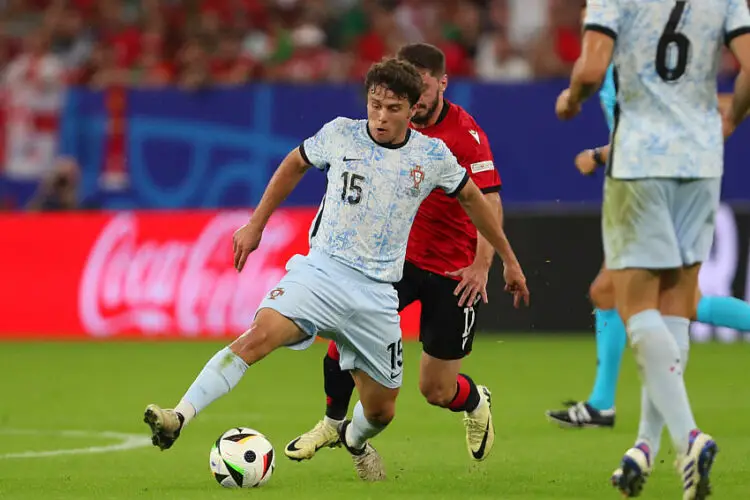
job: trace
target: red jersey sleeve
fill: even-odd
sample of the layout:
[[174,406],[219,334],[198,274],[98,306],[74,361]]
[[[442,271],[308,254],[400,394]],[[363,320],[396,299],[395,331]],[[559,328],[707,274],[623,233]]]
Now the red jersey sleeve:
[[477,186],[484,193],[497,193],[502,185],[500,175],[495,167],[495,161],[490,148],[490,142],[483,130],[474,124],[474,128],[470,128],[466,131],[465,150],[462,160],[462,166],[468,171],[471,178]]

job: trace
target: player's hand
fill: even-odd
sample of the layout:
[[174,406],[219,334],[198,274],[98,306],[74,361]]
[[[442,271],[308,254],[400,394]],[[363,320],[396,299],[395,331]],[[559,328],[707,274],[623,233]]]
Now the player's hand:
[[725,109],[722,113],[722,124],[723,136],[725,140],[733,134],[737,126],[731,116],[731,109]]
[[556,103],[556,114],[560,120],[570,120],[579,114],[581,110],[581,106],[580,103],[572,103],[570,99],[570,89],[564,89],[559,96]]
[[575,159],[575,165],[579,172],[584,175],[590,175],[596,171],[597,165],[593,157],[593,152],[590,150],[585,150],[577,155]]
[[519,308],[522,300],[527,307],[530,301],[530,294],[526,284],[526,279],[520,266],[516,264],[514,265],[505,265],[503,275],[506,283],[505,290],[513,295],[513,303],[515,308]]
[[249,224],[245,224],[234,233],[233,240],[234,268],[239,272],[242,270],[249,255],[259,247],[263,230]]
[[460,296],[458,303],[458,307],[472,307],[476,302],[478,297],[481,297],[484,304],[488,303],[488,298],[486,289],[488,278],[489,267],[475,263],[467,267],[451,272],[447,272],[446,275],[454,277],[460,277],[461,281],[454,290],[454,296]]

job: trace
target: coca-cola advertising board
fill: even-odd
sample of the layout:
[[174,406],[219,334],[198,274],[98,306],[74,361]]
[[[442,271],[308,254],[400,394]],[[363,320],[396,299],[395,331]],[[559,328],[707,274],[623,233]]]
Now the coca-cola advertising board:
[[[248,220],[249,211],[138,212],[61,214],[9,214],[1,216],[0,275],[4,284],[0,289],[0,338],[117,338],[232,338],[247,329],[259,303],[284,275],[286,261],[295,254],[305,254],[308,250],[308,231],[315,209],[281,209],[270,220],[258,250],[250,256],[242,273],[237,273],[232,266],[232,233]],[[418,329],[418,309],[413,308],[402,313],[402,327],[407,337]]]

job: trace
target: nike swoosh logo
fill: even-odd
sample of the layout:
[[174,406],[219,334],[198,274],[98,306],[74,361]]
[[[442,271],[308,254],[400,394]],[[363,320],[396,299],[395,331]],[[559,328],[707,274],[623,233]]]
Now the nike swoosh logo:
[[[293,452],[300,451],[300,449],[295,445],[299,442],[300,438],[296,439],[287,445],[287,451]],[[326,446],[327,445],[319,445],[321,446],[316,446],[315,449],[316,452],[322,448]]]
[[479,448],[476,451],[472,450],[472,454],[474,458],[478,460],[482,458],[484,454],[489,433],[490,422],[489,418],[487,424],[484,434],[484,436]]
[[296,444],[299,442],[300,438],[298,438],[289,443],[286,450],[294,452],[295,451],[300,451],[300,449],[296,447]]
[[391,373],[391,376],[390,374],[391,379],[395,379],[399,377],[400,376],[402,372],[397,372],[399,373]]
[[356,158],[352,158],[344,157],[343,160],[344,162],[361,161],[362,161],[362,159]]

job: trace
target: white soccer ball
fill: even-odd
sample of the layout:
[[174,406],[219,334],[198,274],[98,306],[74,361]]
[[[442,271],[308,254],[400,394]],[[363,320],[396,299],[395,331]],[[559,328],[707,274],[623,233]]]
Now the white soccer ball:
[[210,466],[213,476],[220,485],[229,488],[251,488],[261,486],[271,478],[275,465],[274,449],[270,441],[261,433],[251,428],[239,427],[228,430],[219,437],[213,445],[210,452]]

